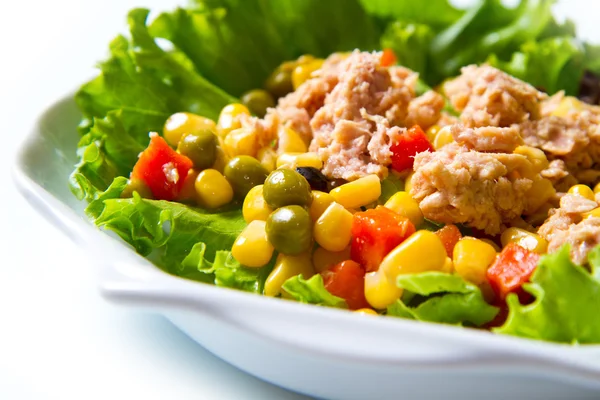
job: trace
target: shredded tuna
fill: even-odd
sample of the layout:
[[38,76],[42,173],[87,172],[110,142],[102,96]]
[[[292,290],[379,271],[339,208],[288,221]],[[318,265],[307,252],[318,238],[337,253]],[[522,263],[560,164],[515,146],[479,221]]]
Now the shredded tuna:
[[408,127],[415,125],[419,125],[424,130],[425,130],[437,123],[440,118],[440,114],[445,105],[444,98],[438,93],[430,91],[410,101],[408,108],[408,113],[405,120],[404,125]]
[[540,173],[544,178],[549,179],[558,192],[566,192],[572,186],[578,183],[578,180],[573,176],[570,173],[567,169],[565,164],[563,160],[557,159],[550,162],[548,167]]
[[523,141],[517,129],[513,127],[507,128],[490,127],[472,128],[466,128],[461,125],[454,125],[449,128],[455,141],[466,146],[471,149],[484,152],[512,152],[517,147],[523,143]]
[[560,207],[551,211],[551,215],[539,229],[538,233],[548,241],[548,251],[551,253],[556,251],[565,244],[571,245],[571,257],[576,264],[585,264],[589,253],[596,245],[600,244],[600,218],[594,217],[583,219],[581,214],[598,207],[598,203],[575,195],[567,194],[561,198]]
[[547,96],[532,86],[488,65],[479,66],[471,65],[463,68],[460,76],[444,85],[444,90],[454,108],[461,112],[460,119],[467,127],[480,127],[489,126],[506,127],[526,121],[538,119],[540,114],[539,102]]
[[435,152],[423,152],[415,157],[414,174],[411,180],[411,196],[417,200],[426,218],[445,223],[460,223],[482,230],[491,235],[499,234],[509,221],[521,216],[527,207],[527,195],[533,184],[533,180],[512,172],[531,169],[531,162],[524,156],[516,154],[488,153],[477,152],[457,144],[450,144]]

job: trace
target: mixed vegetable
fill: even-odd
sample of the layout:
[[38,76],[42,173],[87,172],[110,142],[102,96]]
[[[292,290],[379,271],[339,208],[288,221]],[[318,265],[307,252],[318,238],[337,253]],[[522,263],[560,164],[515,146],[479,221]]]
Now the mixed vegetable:
[[[261,124],[281,98],[301,88],[319,74],[330,53],[343,59],[352,49],[371,50],[382,48],[380,67],[408,66],[420,73],[417,91],[421,93],[458,73],[462,65],[486,62],[551,93],[561,90],[589,101],[597,101],[594,75],[600,73],[599,50],[577,40],[572,23],[558,24],[550,14],[551,1],[525,0],[512,10],[493,0],[482,0],[467,10],[456,9],[443,0],[422,8],[409,1],[312,1],[197,0],[188,7],[161,15],[148,26],[148,10],[136,9],[129,14],[131,37],[118,36],[111,44],[111,57],[100,65],[102,74],[82,87],[75,98],[84,114],[78,153],[80,160],[70,180],[73,193],[89,202],[86,212],[98,226],[113,231],[167,272],[193,280],[312,304],[353,310],[357,312],[476,327],[537,339],[577,343],[600,343],[600,324],[593,314],[600,301],[600,248],[593,249],[583,266],[570,260],[568,245],[548,255],[548,241],[529,225],[511,226],[494,236],[464,224],[444,223],[426,218],[410,189],[416,154],[438,150],[455,141],[450,131],[439,124],[407,126],[389,145],[390,161],[387,178],[372,172],[348,181],[324,173],[323,158],[301,131],[282,124],[272,135]],[[549,164],[543,151],[521,145],[513,151],[544,168]],[[595,201],[600,189],[576,183],[568,194]],[[300,37],[296,31],[310,20],[311,31]],[[166,51],[156,40],[167,39],[174,46]],[[458,114],[447,101],[444,110],[451,118]],[[574,106],[580,103],[573,97],[565,97]]]

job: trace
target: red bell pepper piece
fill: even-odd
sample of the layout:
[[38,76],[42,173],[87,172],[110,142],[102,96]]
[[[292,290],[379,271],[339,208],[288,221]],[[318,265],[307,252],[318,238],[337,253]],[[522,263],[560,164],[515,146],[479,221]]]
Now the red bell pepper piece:
[[412,170],[414,162],[415,155],[421,152],[428,151],[435,151],[432,145],[429,141],[424,131],[417,125],[415,125],[400,136],[397,141],[390,146],[390,150],[392,153],[392,168],[398,172],[402,172],[408,170]]
[[384,49],[383,48],[383,53],[381,57],[380,65],[383,67],[388,67],[396,64],[397,63],[397,59],[392,49],[388,48]]
[[522,285],[527,282],[537,266],[541,255],[524,248],[514,243],[510,243],[502,250],[492,265],[487,271],[487,278],[491,286],[499,300],[504,301],[509,293],[517,293],[521,298],[526,297],[526,293],[522,289]]
[[321,273],[324,283],[325,288],[332,294],[344,299],[351,310],[370,307],[365,297],[364,290],[364,284],[365,270],[357,263],[351,260],[347,260],[337,264]]
[[448,224],[435,232],[440,238],[446,250],[448,257],[453,258],[453,250],[456,244],[462,237],[460,230],[454,224]]
[[384,257],[407,238],[415,232],[415,226],[405,217],[385,207],[379,206],[376,208],[354,214],[352,228],[351,255],[351,259],[359,263],[365,268],[367,272],[376,271]]
[[193,163],[189,158],[178,153],[171,148],[162,137],[156,135],[152,135],[149,145],[141,154],[131,173],[131,179],[140,179],[144,181],[151,191],[155,199],[162,200],[173,200],[177,197],[183,186],[185,179],[193,165]]

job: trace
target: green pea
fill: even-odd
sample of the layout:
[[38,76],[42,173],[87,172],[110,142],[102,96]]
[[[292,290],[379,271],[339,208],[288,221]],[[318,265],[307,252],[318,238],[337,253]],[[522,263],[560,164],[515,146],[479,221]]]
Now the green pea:
[[228,162],[224,170],[224,175],[232,186],[235,194],[238,198],[243,199],[253,187],[263,184],[268,175],[268,171],[261,165],[259,161],[252,157],[243,155],[235,157]]
[[255,89],[249,91],[242,95],[241,99],[241,103],[247,106],[250,111],[256,115],[262,118],[266,114],[267,108],[271,107],[275,107],[275,103],[273,98],[270,93],[264,90],[260,89]]
[[194,165],[194,168],[199,171],[212,167],[216,161],[217,151],[217,139],[214,133],[211,130],[205,129],[198,132],[185,135],[180,141],[177,148],[180,154],[184,155],[191,159]]
[[264,199],[271,208],[275,209],[281,207],[290,205],[309,206],[312,202],[312,194],[310,186],[306,179],[296,171],[289,169],[283,168],[274,171],[268,176],[264,184],[263,193]]
[[290,93],[294,90],[292,80],[292,69],[288,68],[283,68],[280,66],[271,74],[265,83],[265,87],[268,92],[275,98],[279,98],[284,96]]
[[296,255],[309,250],[312,245],[312,228],[311,219],[308,212],[301,206],[293,205],[279,208],[270,214],[266,222],[266,230],[269,241],[278,252],[289,255]]

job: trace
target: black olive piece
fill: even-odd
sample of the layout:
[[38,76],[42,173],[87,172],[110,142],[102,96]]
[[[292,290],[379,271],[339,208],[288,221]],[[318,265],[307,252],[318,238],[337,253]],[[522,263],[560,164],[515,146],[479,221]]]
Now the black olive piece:
[[297,167],[296,171],[305,178],[308,182],[312,190],[315,190],[325,192],[329,192],[329,188],[328,185],[329,181],[326,176],[321,173],[318,169],[311,167]]
[[579,92],[577,97],[581,100],[587,103],[595,105],[600,104],[600,76],[595,74],[590,71],[585,71],[585,72],[580,82]]
[[329,191],[330,191],[346,183],[348,183],[349,182],[343,179],[336,179],[334,180],[329,182]]

